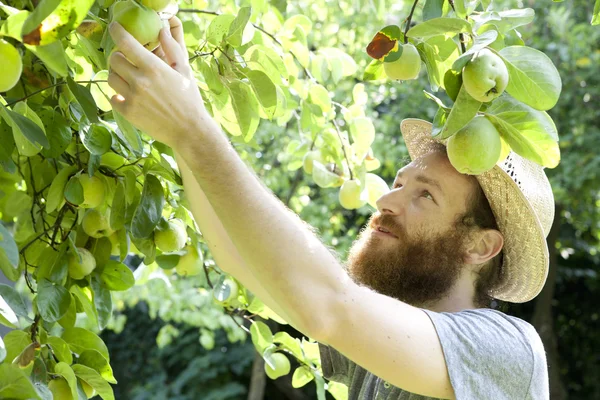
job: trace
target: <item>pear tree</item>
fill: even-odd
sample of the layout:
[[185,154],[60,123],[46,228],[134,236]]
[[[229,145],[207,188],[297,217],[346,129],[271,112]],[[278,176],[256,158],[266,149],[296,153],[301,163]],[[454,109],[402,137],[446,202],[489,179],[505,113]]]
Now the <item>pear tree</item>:
[[[449,143],[449,155],[464,172],[483,173],[512,151],[551,169],[560,161],[557,130],[547,111],[557,104],[562,81],[548,56],[522,42],[518,28],[535,20],[532,8],[500,9],[492,1],[428,2],[427,12],[416,14],[417,0],[406,15],[393,16],[403,24],[382,27],[363,51],[372,60],[363,65],[341,48],[326,45],[315,47],[316,37],[325,42],[336,26],[311,19],[287,3],[252,1],[252,8],[230,0],[219,0],[213,9],[188,8],[189,2],[170,0],[83,0],[0,3],[0,250],[0,272],[18,287],[0,284],[0,323],[12,329],[0,342],[0,394],[5,390],[15,399],[88,398],[96,394],[105,400],[114,399],[111,356],[99,333],[116,322],[113,314],[129,296],[146,299],[152,313],[166,320],[181,320],[197,328],[200,346],[214,347],[214,327],[225,329],[231,342],[249,337],[265,363],[265,373],[272,379],[291,374],[294,388],[313,382],[320,399],[328,391],[337,399],[344,398],[339,384],[324,381],[315,340],[295,339],[285,332],[274,333],[256,317],[287,323],[235,278],[223,272],[213,259],[193,219],[173,150],[137,129],[109,105],[114,92],[107,82],[110,54],[117,51],[107,29],[109,22],[118,21],[149,51],[156,50],[160,30],[174,13],[183,21],[188,57],[207,109],[244,158],[278,148],[275,172],[294,179],[290,207],[306,202],[310,189],[331,195],[339,212],[350,213],[371,206],[391,189],[376,172],[382,165],[373,148],[378,132],[367,108],[377,87],[427,79],[426,97],[437,107],[432,135]],[[210,306],[196,313],[182,307],[164,307],[164,302],[173,302],[173,286],[194,293],[194,301]],[[127,260],[135,255],[143,260],[134,272]],[[299,365],[292,373],[290,357]],[[159,336],[172,337],[166,329]]]

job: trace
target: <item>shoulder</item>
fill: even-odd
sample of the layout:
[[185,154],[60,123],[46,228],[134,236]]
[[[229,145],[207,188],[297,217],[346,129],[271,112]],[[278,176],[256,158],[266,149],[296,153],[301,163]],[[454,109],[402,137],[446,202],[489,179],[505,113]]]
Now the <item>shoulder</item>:
[[545,361],[545,352],[541,338],[533,325],[523,319],[509,315],[498,310],[481,308],[465,310],[458,312],[436,312],[428,310],[424,310],[432,320],[442,341],[450,342],[455,340],[466,341],[474,345],[476,343],[483,345],[480,349],[486,348],[497,357],[502,354],[508,357],[528,355],[534,361]]

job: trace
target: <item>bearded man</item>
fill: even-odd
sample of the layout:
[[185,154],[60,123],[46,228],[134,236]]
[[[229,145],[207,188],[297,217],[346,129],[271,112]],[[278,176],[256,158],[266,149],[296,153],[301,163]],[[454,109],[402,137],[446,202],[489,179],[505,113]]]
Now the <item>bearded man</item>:
[[110,99],[113,107],[137,127],[175,150],[193,215],[220,269],[230,273],[294,328],[318,341],[324,377],[348,385],[350,399],[391,399],[414,400],[438,398],[467,400],[484,399],[549,399],[548,376],[544,349],[539,335],[529,323],[488,307],[490,299],[519,303],[531,300],[542,290],[548,271],[548,251],[545,240],[553,220],[554,204],[551,188],[542,168],[512,153],[490,171],[476,176],[461,175],[452,167],[444,150],[445,144],[431,139],[431,123],[412,119],[402,121],[400,129],[413,162],[400,169],[390,191],[377,200],[377,210],[350,250],[346,264],[341,262],[321,241],[312,229],[279,201],[244,164],[205,107],[188,62],[181,23],[175,16],[161,33],[161,48],[153,55],[116,23],[109,28],[118,50],[111,55],[108,83],[119,94]]

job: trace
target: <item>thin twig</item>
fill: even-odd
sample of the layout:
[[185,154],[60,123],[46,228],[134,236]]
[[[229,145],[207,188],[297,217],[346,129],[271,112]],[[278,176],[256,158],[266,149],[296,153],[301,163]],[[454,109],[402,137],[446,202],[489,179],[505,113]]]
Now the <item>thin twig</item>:
[[410,27],[410,25],[414,12],[419,0],[415,0],[412,7],[410,12],[407,18],[407,20],[404,33],[404,43],[407,44],[408,42],[408,40],[407,33]]

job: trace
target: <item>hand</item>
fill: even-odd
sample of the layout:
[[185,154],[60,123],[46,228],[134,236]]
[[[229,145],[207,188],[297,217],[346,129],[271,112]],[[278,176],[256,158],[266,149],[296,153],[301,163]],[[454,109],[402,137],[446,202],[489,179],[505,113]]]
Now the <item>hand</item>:
[[118,93],[110,99],[113,108],[139,129],[160,141],[174,148],[185,143],[191,133],[202,133],[202,128],[211,118],[206,110],[187,57],[187,51],[183,38],[182,22],[176,16],[169,19],[170,29],[166,27],[160,32],[160,47],[153,53],[145,48],[118,23],[112,23],[109,28],[117,50],[109,58],[110,71],[107,83]]

